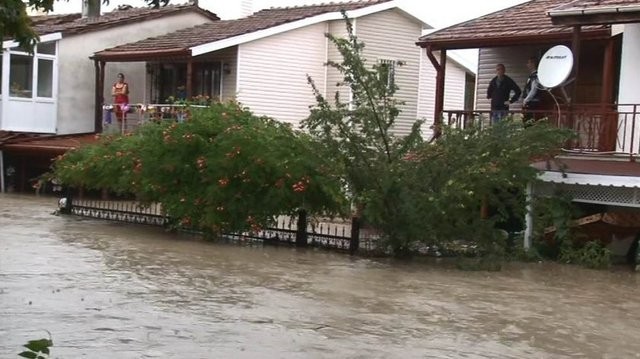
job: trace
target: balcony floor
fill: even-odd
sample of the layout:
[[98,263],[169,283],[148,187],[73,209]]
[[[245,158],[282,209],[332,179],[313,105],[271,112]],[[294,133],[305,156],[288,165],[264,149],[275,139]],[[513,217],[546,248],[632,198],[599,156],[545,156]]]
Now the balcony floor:
[[561,167],[565,167],[565,172],[569,173],[606,176],[623,176],[640,177],[640,163],[630,161],[628,156],[622,157],[614,155],[596,157],[566,156],[559,157],[554,161],[543,161],[534,163],[533,166],[539,170],[559,172],[562,170]]

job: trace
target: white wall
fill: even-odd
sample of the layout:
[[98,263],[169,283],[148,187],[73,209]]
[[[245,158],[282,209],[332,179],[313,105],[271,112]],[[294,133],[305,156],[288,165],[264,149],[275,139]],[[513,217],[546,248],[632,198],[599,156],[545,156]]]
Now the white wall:
[[[339,100],[345,103],[349,101],[351,92],[349,86],[336,86],[338,83],[343,81],[343,76],[336,68],[329,66],[326,69],[326,87],[324,93],[325,97],[333,104],[336,92],[339,92]],[[337,21],[329,21],[327,32],[338,38],[347,38],[347,33],[346,26],[344,21],[341,20]],[[327,41],[327,57],[325,62],[329,60],[340,63],[342,58],[336,46],[331,41]],[[357,23],[357,19],[353,21]]]
[[240,45],[238,51],[238,77],[237,100],[258,115],[266,115],[281,121],[295,125],[309,116],[309,106],[316,103],[311,88],[307,82],[307,73],[313,78],[320,89],[324,88],[325,82],[325,69],[323,65],[326,59],[326,39],[324,35],[327,24],[321,23],[297,29]]
[[[425,122],[422,128],[422,134],[425,139],[429,139],[433,134],[432,126],[434,122],[435,101],[436,79],[437,74],[431,62],[428,58],[424,49],[422,49],[421,62],[419,77],[420,86],[419,93],[417,115],[419,119],[424,119]],[[446,65],[445,74],[444,110],[464,110],[465,102],[466,69],[454,62],[449,58]],[[439,59],[439,51],[433,54]]]
[[[165,34],[180,29],[212,21],[202,15],[195,13],[183,13],[157,19],[135,23],[63,38],[60,42],[59,49],[59,79],[58,115],[57,133],[62,134],[90,132],[94,131],[94,109],[95,77],[94,62],[88,58],[95,53],[104,49],[154,36]],[[139,102],[144,102],[146,89],[145,72],[145,63],[107,63],[104,93],[105,102],[111,102],[111,87],[115,81],[117,72],[124,73],[131,90],[130,99],[132,103]]]
[[[619,88],[618,104],[627,104],[640,104],[640,24],[636,23],[634,24],[625,24],[623,33]],[[618,142],[618,151],[639,153],[640,133],[640,116],[636,116],[634,145],[631,149],[631,131],[633,124],[631,121],[631,116],[627,116],[627,121],[621,123],[619,136],[624,139],[624,143]],[[630,106],[619,106],[619,112],[629,112],[634,109]],[[621,114],[621,120],[625,117]],[[640,105],[637,109],[640,110]]]
[[[495,77],[495,69],[497,64],[501,63],[505,65],[506,69],[506,74],[514,80],[521,90],[523,89],[529,74],[526,64],[529,57],[534,56],[540,57],[549,46],[545,47],[523,46],[515,47],[481,48],[479,54],[479,61],[477,77],[476,100],[476,110],[486,111],[490,110],[490,100],[487,99],[487,88],[492,78]],[[509,106],[511,110],[521,110],[521,100]]]
[[356,35],[360,41],[364,42],[365,46],[363,53],[369,64],[373,66],[379,59],[398,60],[405,62],[403,66],[396,66],[395,82],[399,89],[396,93],[396,98],[405,102],[400,108],[402,112],[395,122],[394,132],[399,135],[407,135],[418,118],[417,112],[420,63],[421,49],[415,43],[422,33],[422,23],[406,16],[398,10],[392,9],[362,17],[357,19],[355,26]]

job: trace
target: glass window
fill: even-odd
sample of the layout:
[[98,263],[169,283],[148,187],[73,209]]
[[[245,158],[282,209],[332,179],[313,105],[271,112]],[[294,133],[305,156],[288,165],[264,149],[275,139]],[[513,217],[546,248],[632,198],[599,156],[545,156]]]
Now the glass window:
[[10,95],[15,97],[32,98],[33,63],[33,59],[31,56],[11,54],[10,59]]
[[[1,52],[0,53],[0,96],[2,93],[2,81],[3,57]],[[2,51],[1,49],[0,50],[1,51]]]
[[55,55],[56,51],[56,43],[54,40],[53,42],[41,43],[40,42],[37,46],[37,53],[43,54],[54,55]]
[[45,59],[38,59],[38,76],[37,97],[53,97],[53,60]]

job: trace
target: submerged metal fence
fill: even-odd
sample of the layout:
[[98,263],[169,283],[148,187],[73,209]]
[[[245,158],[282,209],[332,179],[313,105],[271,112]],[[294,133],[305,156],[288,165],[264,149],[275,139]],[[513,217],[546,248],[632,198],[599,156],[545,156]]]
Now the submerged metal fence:
[[[296,216],[278,216],[275,226],[253,232],[233,233],[224,233],[223,237],[236,240],[255,240],[270,244],[284,244],[304,247],[309,246],[347,252],[354,254],[360,250],[370,251],[374,248],[377,235],[369,232],[363,236],[359,219],[355,217],[348,221],[337,221],[320,218],[309,218],[304,210],[299,210]],[[65,213],[86,217],[138,224],[165,226],[175,222],[164,213],[161,203],[143,204],[133,200],[111,200],[79,199],[68,197],[60,199],[60,208]]]

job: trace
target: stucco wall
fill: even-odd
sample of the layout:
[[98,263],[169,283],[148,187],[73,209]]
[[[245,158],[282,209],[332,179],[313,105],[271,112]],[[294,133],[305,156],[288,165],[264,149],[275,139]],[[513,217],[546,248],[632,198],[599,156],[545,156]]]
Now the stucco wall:
[[[194,13],[184,13],[158,19],[120,26],[101,31],[92,32],[75,36],[65,37],[60,41],[59,50],[59,85],[57,133],[62,134],[90,132],[94,131],[94,103],[95,77],[94,62],[88,58],[95,53],[103,49],[160,35],[184,28],[211,21],[202,15]],[[104,93],[105,102],[111,102],[111,87],[116,79],[116,74],[120,72],[124,73],[131,90],[130,99],[132,103],[144,101],[147,83],[145,79],[145,63],[107,63]]]

